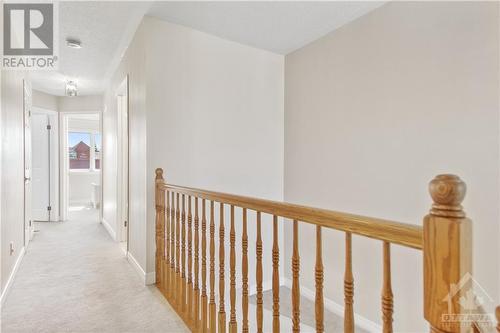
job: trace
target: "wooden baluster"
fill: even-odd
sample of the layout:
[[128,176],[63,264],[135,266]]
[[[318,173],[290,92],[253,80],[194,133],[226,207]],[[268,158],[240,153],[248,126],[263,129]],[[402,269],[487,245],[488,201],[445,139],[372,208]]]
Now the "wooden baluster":
[[186,280],[186,219],[185,200],[185,196],[186,195],[182,194],[182,217],[181,224],[182,222],[181,229],[181,310],[184,315],[186,311],[186,285],[187,281]]
[[390,243],[384,241],[383,246],[383,288],[382,292],[383,328],[383,333],[389,333],[393,332],[392,321],[393,323],[393,296],[391,282],[391,272],[390,249]]
[[164,185],[163,170],[159,167],[156,171],[156,177],[155,181],[156,185],[155,191],[156,203],[156,259],[156,267],[155,271],[156,277],[156,284],[159,289],[163,291],[163,280],[164,272],[163,274],[164,260],[164,241],[165,237],[164,233],[165,219],[165,190],[161,187]]
[[169,230],[170,226],[170,192],[166,190],[165,201],[166,199],[165,221],[164,236],[165,234],[164,247],[164,254],[165,258],[163,267],[164,271],[164,282],[163,286],[165,295],[168,296],[170,293],[170,234]]
[[300,295],[299,272],[300,268],[299,245],[299,240],[298,221],[294,219],[293,224],[293,243],[292,266],[292,274],[293,278],[292,283],[292,322],[293,326],[292,329],[294,333],[300,332]]
[[199,284],[199,222],[198,197],[195,197],[195,209],[194,226],[195,230],[194,241],[194,291],[194,327],[196,331],[199,326],[200,319],[199,310],[200,301]]
[[187,268],[188,272],[187,279],[187,306],[188,320],[192,323],[194,319],[193,316],[193,293],[192,270],[192,264],[193,266],[192,257],[192,213],[191,196],[188,196],[188,234],[187,247],[188,257]]
[[209,307],[210,317],[209,321],[210,329],[210,333],[216,333],[216,315],[215,292],[215,235],[214,212],[214,203],[215,202],[211,201],[210,206],[210,296]]
[[[472,288],[472,281],[468,277],[472,275],[472,221],[467,219],[461,205],[466,193],[466,185],[456,175],[439,175],[430,182],[429,191],[433,201],[432,208],[429,215],[424,218],[423,243],[424,271],[424,317],[431,325],[431,332],[463,332],[463,323],[443,320],[443,315],[452,316],[459,316],[469,314],[460,304],[460,299],[467,296],[466,292]],[[456,293],[450,292],[450,286],[462,283],[463,279],[467,280]]]
[[320,333],[324,332],[324,310],[323,287],[323,272],[322,249],[322,230],[320,226],[316,226],[316,254],[315,277],[316,286],[315,303],[316,331]]
[[235,243],[236,237],[235,229],[234,212],[234,207],[235,206],[231,205],[230,222],[231,223],[230,230],[230,304],[231,308],[230,312],[229,333],[237,333],[236,310],[236,263]]
[[174,289],[173,282],[175,272],[174,259],[174,250],[172,246],[174,239],[174,235],[173,231],[175,226],[175,218],[174,214],[175,210],[174,203],[174,192],[169,192],[168,197],[169,207],[168,211],[169,217],[168,230],[167,228],[168,236],[168,242],[167,244],[169,260],[168,277],[168,286],[167,290],[168,298],[169,302],[174,299]]
[[173,303],[175,304],[176,277],[175,266],[175,208],[175,194],[173,191],[171,194],[171,208],[170,215],[171,213],[170,220],[171,220],[170,227],[170,287],[171,293],[170,291],[170,296],[174,302]]
[[279,278],[279,256],[278,223],[278,218],[275,214],[273,217],[273,237],[272,258],[273,276],[272,283],[273,305],[273,333],[280,333],[280,317],[279,294],[280,283]]
[[225,234],[224,219],[224,204],[220,202],[220,216],[219,239],[219,300],[219,328],[218,333],[224,333],[226,330],[226,323],[225,304],[224,293],[225,293],[224,278],[225,251],[224,238]]
[[176,303],[179,309],[181,309],[181,299],[182,295],[181,290],[181,278],[180,255],[180,195],[178,192],[176,195]]
[[206,222],[206,200],[202,198],[202,292],[201,296],[202,310],[202,333],[206,333],[208,326],[208,312],[207,289],[206,279],[207,277],[207,265],[206,267],[207,260],[206,255],[207,251]]
[[348,231],[345,235],[345,265],[344,288],[345,301],[344,316],[344,333],[354,333],[354,317],[353,306],[354,286],[354,282],[352,270],[352,235]]
[[243,311],[242,318],[242,333],[249,333],[248,320],[248,245],[247,222],[247,212],[246,208],[243,208],[243,221],[242,244],[242,313]]
[[262,285],[263,277],[262,256],[263,250],[261,234],[261,213],[257,211],[257,229],[256,252],[257,261],[256,270],[256,276],[257,284],[256,291],[257,289],[256,299],[257,307],[256,311],[257,323],[257,333],[263,333],[263,287]]

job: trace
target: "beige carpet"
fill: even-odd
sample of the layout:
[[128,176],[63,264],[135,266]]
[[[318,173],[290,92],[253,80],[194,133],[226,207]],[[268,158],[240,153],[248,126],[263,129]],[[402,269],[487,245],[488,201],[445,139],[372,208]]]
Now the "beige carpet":
[[[300,306],[301,311],[300,316],[301,328],[301,332],[315,332],[315,303],[301,295]],[[288,287],[280,287],[280,306],[281,322],[287,321],[291,323],[292,314],[291,291]],[[339,333],[344,332],[344,319],[336,314],[324,309],[324,326],[325,332],[332,333]],[[263,292],[263,307],[270,312],[272,311],[272,290]],[[366,331],[358,327],[354,330],[358,333],[367,333]],[[256,297],[254,294],[250,299],[251,304],[256,304]]]
[[155,287],[146,287],[132,267],[127,261],[118,243],[113,242],[104,228],[98,221],[97,211],[86,209],[70,213],[70,221],[58,223],[37,223],[35,228],[39,230],[30,244],[2,310],[1,321],[2,333],[31,333],[38,332],[57,333],[90,332],[95,333],[188,332],[183,323]]

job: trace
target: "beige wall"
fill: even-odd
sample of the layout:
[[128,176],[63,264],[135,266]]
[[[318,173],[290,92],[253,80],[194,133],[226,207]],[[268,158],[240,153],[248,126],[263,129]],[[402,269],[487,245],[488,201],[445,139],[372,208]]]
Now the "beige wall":
[[[499,287],[498,239],[499,235],[499,130],[498,3],[448,2],[401,2],[390,3],[287,56],[285,62],[285,200],[294,202],[419,224],[431,205],[426,183],[437,174],[447,172],[459,174],[468,184],[468,193],[463,206],[474,222],[474,269],[477,280],[498,303]],[[393,250],[393,283],[395,299],[395,329],[400,332],[426,331],[422,318],[422,257],[420,252],[395,246]],[[379,242],[354,237],[355,311],[376,322],[380,322],[381,246]],[[324,235],[325,271],[325,296],[343,305],[342,289],[344,257],[343,234],[327,230]],[[301,281],[305,287],[313,289],[314,249],[307,240],[301,243]],[[314,237],[314,229],[304,226],[300,233],[303,240]],[[287,241],[287,259],[291,253],[291,242]],[[291,229],[287,228],[286,240],[291,240]]]
[[[24,244],[24,180],[23,112],[23,85],[24,73],[17,71],[1,71],[1,163],[1,267],[1,287],[2,293],[18,259]],[[14,243],[15,252],[11,255],[9,249],[10,242]]]
[[154,168],[163,167],[169,182],[278,199],[282,199],[283,141],[283,82],[284,57],[225,40],[187,28],[151,18],[145,18],[126,53],[107,92],[104,116],[104,200],[105,218],[112,219],[116,205],[116,197],[109,174],[115,173],[116,163],[116,105],[115,92],[127,74],[129,74],[130,108],[130,156],[134,156],[130,166],[130,252],[148,274],[154,272]]

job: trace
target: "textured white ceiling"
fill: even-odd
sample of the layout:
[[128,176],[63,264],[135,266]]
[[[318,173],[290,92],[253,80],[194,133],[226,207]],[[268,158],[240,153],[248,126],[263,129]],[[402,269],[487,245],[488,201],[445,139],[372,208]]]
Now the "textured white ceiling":
[[240,1],[209,1],[203,2],[177,1],[169,2],[155,2],[148,11],[148,15],[203,31],[223,38],[281,54],[287,54],[315,40],[382,5],[385,2],[339,1]]
[[[382,5],[385,2],[321,2],[303,1],[297,2],[265,1],[261,2],[243,1],[230,1],[226,2],[208,1],[191,2],[187,1],[158,1],[154,2],[110,1],[68,1],[59,3],[59,70],[54,72],[35,71],[31,77],[34,88],[54,95],[65,95],[65,81],[72,80],[77,82],[80,95],[102,94],[106,84],[116,68],[142,19],[145,14],[212,34],[230,40],[281,54],[287,54],[323,36],[328,33]],[[67,37],[79,39],[82,43],[83,49],[70,49],[64,44]]]
[[[73,80],[77,82],[79,94],[84,95],[99,94],[103,92],[106,80],[111,76],[150,4],[149,2],[97,1],[68,1],[59,3],[59,71],[33,71],[30,77],[34,88],[51,94],[60,96],[65,94],[65,84],[67,80]],[[79,39],[82,43],[82,49],[73,49],[66,47],[65,39],[69,37]]]

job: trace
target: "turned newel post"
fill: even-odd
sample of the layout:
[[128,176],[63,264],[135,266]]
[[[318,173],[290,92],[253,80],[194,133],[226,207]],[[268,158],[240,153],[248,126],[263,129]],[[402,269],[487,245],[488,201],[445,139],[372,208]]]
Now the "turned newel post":
[[165,191],[162,186],[165,184],[163,176],[163,169],[157,168],[155,171],[156,175],[155,182],[155,193],[156,215],[156,266],[155,270],[156,276],[156,283],[160,290],[163,286],[163,272],[164,248],[164,239],[165,211]]
[[454,175],[438,175],[429,183],[429,191],[433,201],[432,209],[424,219],[423,248],[424,260],[424,317],[430,324],[432,333],[465,332],[468,328],[464,325],[460,325],[460,321],[456,315],[466,314],[459,303],[460,297],[464,295],[470,288],[472,269],[472,228],[471,221],[467,219],[461,205],[466,193],[466,185],[460,178]]
[[498,333],[500,333],[500,307],[499,305],[496,309],[496,313],[494,314],[496,314],[497,324],[496,329]]

